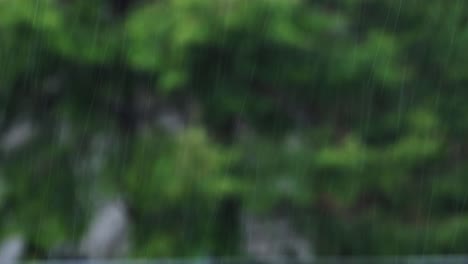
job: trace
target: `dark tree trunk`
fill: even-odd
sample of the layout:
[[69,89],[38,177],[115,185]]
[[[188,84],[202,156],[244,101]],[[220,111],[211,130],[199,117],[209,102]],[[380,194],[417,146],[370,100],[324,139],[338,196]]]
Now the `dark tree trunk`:
[[214,241],[217,241],[213,252],[215,256],[233,256],[238,255],[240,240],[240,217],[241,203],[239,198],[235,197],[229,197],[221,201],[220,205],[217,212],[216,219],[216,224],[214,232]]

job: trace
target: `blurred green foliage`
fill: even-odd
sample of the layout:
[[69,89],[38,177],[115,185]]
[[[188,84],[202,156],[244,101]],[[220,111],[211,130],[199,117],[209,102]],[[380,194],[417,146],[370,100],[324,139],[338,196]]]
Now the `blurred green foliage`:
[[[131,209],[134,228],[134,255],[151,257],[240,253],[232,244],[223,249],[216,248],[226,238],[215,234],[215,225],[236,241],[235,231],[216,216],[224,198],[235,197],[246,211],[271,212],[284,205],[296,212],[298,227],[314,240],[318,254],[385,254],[466,253],[468,222],[466,215],[467,156],[468,108],[464,98],[468,98],[468,56],[464,49],[468,44],[467,7],[465,1],[425,0],[291,0],[136,0],[2,0],[0,4],[0,78],[1,134],[5,133],[20,117],[33,117],[39,134],[21,150],[2,154],[0,181],[0,236],[22,231],[33,249],[30,257],[39,257],[51,247],[67,241],[77,242],[89,218],[96,188],[110,195],[122,195]],[[159,104],[187,108],[190,100],[200,106],[200,120],[189,122],[188,128],[173,135],[154,129],[142,132],[138,125],[142,115],[135,100],[141,91],[149,92]],[[94,137],[103,134],[113,140],[109,152],[104,153],[97,169],[88,168],[85,161],[96,152]],[[238,133],[238,122],[249,128]],[[58,88],[51,89],[55,80],[59,82]]]

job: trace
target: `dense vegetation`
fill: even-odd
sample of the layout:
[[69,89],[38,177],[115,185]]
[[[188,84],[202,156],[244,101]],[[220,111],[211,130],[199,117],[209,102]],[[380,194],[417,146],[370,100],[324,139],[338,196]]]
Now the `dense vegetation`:
[[[237,215],[218,215],[228,201],[235,201],[245,210],[265,213],[285,208],[297,218],[297,226],[312,238],[319,254],[388,254],[467,253],[468,217],[466,206],[468,179],[467,174],[468,90],[468,7],[464,1],[427,0],[140,0],[2,0],[0,4],[0,135],[5,135],[22,120],[33,120],[34,137],[19,147],[2,147],[0,183],[0,238],[16,231],[25,234],[35,256],[64,241],[77,241],[92,212],[93,202],[100,197],[118,195],[123,197],[131,209],[134,232],[133,256],[231,255],[237,253],[236,242],[226,244],[225,237],[238,238],[229,220]],[[169,108],[185,119],[186,127],[169,132],[154,125],[154,118]]]

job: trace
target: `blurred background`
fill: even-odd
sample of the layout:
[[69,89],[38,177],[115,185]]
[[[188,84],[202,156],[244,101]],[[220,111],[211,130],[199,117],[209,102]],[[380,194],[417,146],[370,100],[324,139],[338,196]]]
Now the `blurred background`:
[[224,257],[248,257],[268,264],[287,259],[307,262],[322,256],[468,254],[468,138],[468,2],[457,0],[41,0],[0,0],[0,263],[14,259]]

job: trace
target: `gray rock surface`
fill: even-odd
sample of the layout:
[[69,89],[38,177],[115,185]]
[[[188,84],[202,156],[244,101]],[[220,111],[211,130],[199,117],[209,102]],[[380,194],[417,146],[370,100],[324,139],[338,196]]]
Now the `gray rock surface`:
[[287,263],[291,261],[295,263],[311,263],[314,259],[314,255],[312,246],[308,240],[293,230],[286,217],[270,217],[264,218],[248,214],[244,214],[242,221],[244,237],[245,249],[247,255],[256,261],[267,263]]
[[11,126],[0,138],[0,146],[1,150],[8,153],[17,149],[21,147],[27,143],[32,139],[35,134],[34,124],[29,120],[22,120],[24,121],[19,121]]
[[175,110],[171,109],[165,109],[158,114],[157,119],[157,125],[164,130],[170,133],[176,134],[179,133],[184,130],[186,126],[185,121],[182,115]]
[[105,204],[97,213],[93,219],[89,228],[81,242],[80,249],[81,254],[90,258],[109,258],[124,257],[128,251],[129,243],[129,221],[126,211],[126,207],[123,202],[118,200]]
[[3,264],[14,264],[19,263],[24,253],[25,247],[25,243],[22,237],[20,236],[13,236],[9,238],[8,238],[1,244],[0,245],[0,263]]

